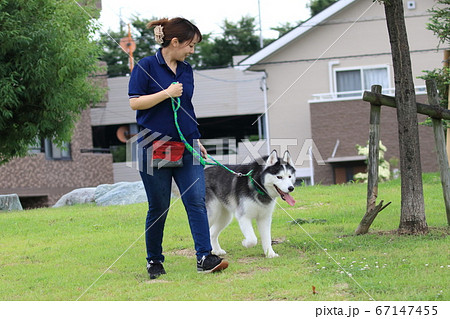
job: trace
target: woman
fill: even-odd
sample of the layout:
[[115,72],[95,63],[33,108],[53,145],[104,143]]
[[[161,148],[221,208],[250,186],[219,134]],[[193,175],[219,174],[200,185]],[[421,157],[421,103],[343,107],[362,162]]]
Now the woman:
[[[228,264],[225,260],[211,254],[211,248],[205,198],[204,167],[198,163],[187,149],[181,151],[182,163],[162,166],[150,162],[156,153],[155,138],[165,145],[170,144],[173,149],[183,147],[182,143],[169,144],[180,140],[179,134],[174,123],[172,104],[172,98],[180,98],[181,106],[178,112],[178,122],[185,139],[205,157],[207,152],[198,140],[200,136],[192,103],[194,84],[192,67],[184,60],[193,53],[195,45],[202,40],[202,35],[197,27],[184,18],[154,20],[148,24],[147,28],[155,28],[155,39],[161,46],[154,56],[145,57],[134,67],[129,83],[130,108],[137,111],[137,123],[147,138],[141,138],[140,144],[144,144],[142,152],[142,169],[140,173],[146,190],[149,206],[146,223],[147,270],[152,280],[165,273],[163,265],[162,243],[164,226],[170,204],[172,179],[174,179],[180,191],[181,197],[186,210],[192,235],[194,240],[197,258],[197,271],[205,273],[219,271],[227,268]],[[170,142],[164,142],[170,138]]]

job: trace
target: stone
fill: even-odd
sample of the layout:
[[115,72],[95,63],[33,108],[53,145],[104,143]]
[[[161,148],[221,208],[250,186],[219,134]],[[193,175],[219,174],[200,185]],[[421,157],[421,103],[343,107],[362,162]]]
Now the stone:
[[23,210],[19,197],[17,194],[9,194],[7,195],[0,195],[0,211],[12,211]]
[[95,201],[110,191],[114,190],[115,188],[130,184],[130,182],[117,182],[119,183],[111,184],[102,184],[98,186],[97,187],[95,191]]
[[[147,198],[144,186],[141,180],[137,182],[121,182],[114,184],[102,184],[96,187],[90,188],[84,188],[73,190],[73,191],[62,196],[53,207],[59,207],[67,205],[90,203],[94,202],[99,206],[124,205],[147,202]],[[177,187],[173,181],[172,186],[172,197],[179,197],[180,195]]]
[[145,191],[144,186],[142,182],[119,182],[121,183],[114,184],[108,185],[110,184],[101,185],[97,187],[95,202],[100,206],[121,205],[125,205],[137,203],[147,202],[147,197]]
[[95,195],[96,189],[95,187],[91,187],[89,188],[84,188],[76,189],[62,196],[53,207],[70,206],[74,205],[79,204],[91,203],[95,201]]

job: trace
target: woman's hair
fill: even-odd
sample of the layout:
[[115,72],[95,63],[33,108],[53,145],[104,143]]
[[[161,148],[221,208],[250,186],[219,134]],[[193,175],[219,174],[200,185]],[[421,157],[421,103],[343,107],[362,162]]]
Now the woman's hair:
[[197,35],[199,43],[202,39],[202,36],[199,30],[196,26],[186,19],[180,17],[169,19],[165,18],[158,20],[152,21],[147,24],[147,28],[150,28],[158,26],[162,26],[162,30],[164,35],[162,39],[162,47],[167,47],[170,43],[173,38],[177,38],[181,44],[187,40],[190,44]]

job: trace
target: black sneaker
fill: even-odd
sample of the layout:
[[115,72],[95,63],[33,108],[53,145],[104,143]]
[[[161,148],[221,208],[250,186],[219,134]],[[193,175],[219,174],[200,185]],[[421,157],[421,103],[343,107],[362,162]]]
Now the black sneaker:
[[147,270],[150,277],[150,279],[155,279],[159,277],[161,275],[166,274],[166,273],[162,264],[162,263],[150,261],[150,262],[147,263]]
[[207,256],[203,256],[201,260],[197,261],[197,272],[200,273],[210,273],[220,271],[226,269],[228,266],[228,262],[217,256],[212,254],[211,254]]

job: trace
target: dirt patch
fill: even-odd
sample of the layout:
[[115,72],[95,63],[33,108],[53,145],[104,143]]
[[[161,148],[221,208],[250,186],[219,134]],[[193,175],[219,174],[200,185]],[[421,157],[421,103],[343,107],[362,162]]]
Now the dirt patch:
[[276,238],[272,239],[272,245],[275,245],[284,243],[286,241],[286,237],[279,237],[281,238]]
[[[398,229],[385,231],[370,231],[366,234],[368,235],[372,235],[395,236],[409,236],[407,235],[416,236],[421,236],[426,235],[432,232],[436,235],[438,236],[445,237],[449,235],[450,235],[450,228],[448,227],[428,227],[428,233],[423,233],[411,234]],[[339,237],[349,237],[356,236],[353,234],[351,235],[343,235]],[[364,236],[362,235],[357,235],[360,236]]]
[[318,202],[316,203],[300,206],[293,209],[302,210],[309,209],[319,207],[326,206],[324,205],[328,206],[331,204],[327,203]]
[[152,279],[150,280],[146,280],[145,283],[148,284],[164,283],[169,283],[171,282],[166,280],[160,279]]
[[253,263],[259,260],[262,260],[260,259],[265,257],[260,256],[262,257],[245,257],[237,260],[238,263],[247,264]]
[[194,249],[187,248],[183,248],[185,249],[173,250],[166,253],[169,255],[173,255],[177,256],[190,257],[195,256],[196,252]]
[[342,297],[347,298],[351,296],[349,284],[345,282],[341,283],[339,283],[335,285],[334,286],[335,291],[334,295]]

